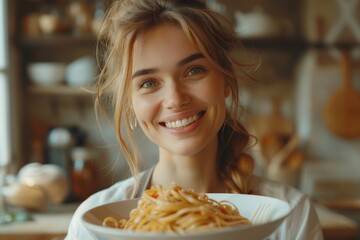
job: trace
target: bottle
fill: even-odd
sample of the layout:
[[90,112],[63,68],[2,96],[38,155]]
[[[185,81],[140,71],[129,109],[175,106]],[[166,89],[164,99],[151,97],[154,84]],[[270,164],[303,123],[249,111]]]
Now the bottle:
[[77,147],[72,149],[71,154],[71,158],[73,162],[71,177],[72,187],[72,192],[74,200],[78,200],[82,201],[89,197],[89,196],[97,191],[96,170],[94,163],[96,155],[93,149],[84,147]]

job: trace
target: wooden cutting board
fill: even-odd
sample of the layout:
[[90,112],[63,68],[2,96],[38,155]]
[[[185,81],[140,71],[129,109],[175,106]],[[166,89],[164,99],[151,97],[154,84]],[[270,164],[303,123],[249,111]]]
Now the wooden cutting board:
[[352,87],[351,62],[350,56],[348,51],[343,51],[341,56],[342,78],[342,87],[333,94],[325,105],[324,118],[326,126],[336,135],[343,138],[348,139],[360,138],[360,92],[357,91]]

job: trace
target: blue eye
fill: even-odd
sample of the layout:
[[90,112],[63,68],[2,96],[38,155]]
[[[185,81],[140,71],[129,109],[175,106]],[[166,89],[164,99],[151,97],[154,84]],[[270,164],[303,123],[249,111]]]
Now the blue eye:
[[147,80],[143,81],[140,85],[140,88],[149,88],[157,86],[157,84],[155,80]]
[[189,70],[188,75],[190,76],[201,73],[205,72],[205,69],[202,67],[200,67],[196,66],[198,67],[193,67]]

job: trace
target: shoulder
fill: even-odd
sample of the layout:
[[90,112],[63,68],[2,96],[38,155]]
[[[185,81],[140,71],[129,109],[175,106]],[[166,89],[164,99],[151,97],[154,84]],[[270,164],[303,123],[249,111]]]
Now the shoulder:
[[291,186],[278,182],[258,177],[254,177],[253,182],[252,182],[254,191],[258,194],[275,198],[280,199],[286,202],[290,205],[291,209],[290,213],[283,223],[271,237],[270,239],[312,239],[317,240],[323,239],[322,232],[319,220],[312,203],[310,199],[306,194]]
[[252,181],[252,188],[254,192],[258,194],[275,198],[280,199],[289,203],[291,207],[294,207],[302,201],[307,200],[308,196],[304,193],[297,189],[289,185],[285,184],[275,181],[263,178],[256,176],[255,175]]
[[81,204],[80,207],[86,208],[88,206],[92,208],[96,206],[96,205],[100,205],[116,201],[127,199],[131,197],[131,192],[133,187],[135,183],[135,179],[136,178],[132,177],[118,182],[114,184],[108,188],[102,190],[92,195]]

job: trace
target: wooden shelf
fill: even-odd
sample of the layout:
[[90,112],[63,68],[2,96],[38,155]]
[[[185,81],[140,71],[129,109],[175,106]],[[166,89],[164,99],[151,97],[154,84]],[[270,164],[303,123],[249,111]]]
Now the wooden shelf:
[[96,37],[93,35],[83,35],[61,34],[55,34],[53,35],[44,35],[33,37],[21,37],[18,41],[14,41],[16,42],[21,46],[19,47],[32,48],[57,47],[65,46],[66,47],[70,47],[68,46],[75,47],[81,46],[85,47],[94,46],[95,48],[96,41]]
[[310,42],[306,45],[311,48],[322,49],[329,49],[333,48],[342,49],[346,49],[359,48],[360,46],[360,42],[351,42],[339,41],[341,42],[336,42],[332,44],[328,44],[323,42]]
[[289,49],[294,51],[308,48],[321,49],[328,49],[333,48],[344,49],[348,49],[360,47],[360,42],[346,42],[342,41],[331,44],[326,44],[325,42],[317,41],[309,41],[298,36],[292,37],[284,37],[250,38],[242,38],[241,41],[245,47],[251,48],[274,49],[284,49],[289,50]]
[[290,49],[294,50],[301,49],[305,48],[307,45],[306,41],[299,37],[279,37],[249,38],[241,38],[241,42],[243,43],[245,47],[250,48],[265,48],[272,49]]
[[35,95],[43,95],[64,96],[80,96],[89,97],[93,95],[90,91],[90,88],[82,87],[77,87],[64,85],[44,86],[29,85],[28,90],[29,93]]

